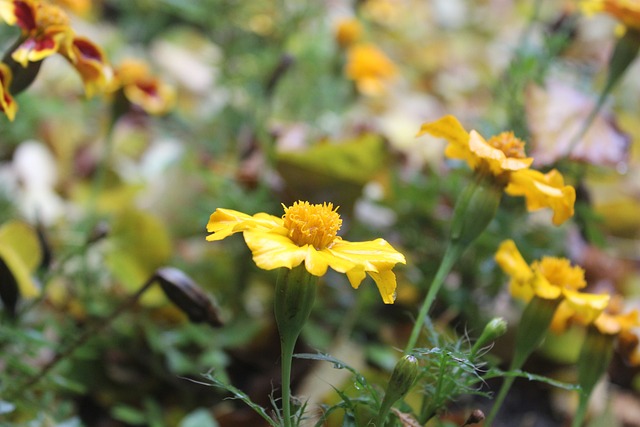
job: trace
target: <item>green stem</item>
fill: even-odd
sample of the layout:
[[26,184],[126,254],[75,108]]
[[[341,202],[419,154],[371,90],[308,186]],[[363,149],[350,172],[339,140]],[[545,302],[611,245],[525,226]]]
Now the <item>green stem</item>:
[[579,405],[573,420],[572,423],[572,427],[582,427],[587,411],[590,394],[585,393],[581,391],[579,399]]
[[293,353],[297,338],[293,339],[287,339],[283,337],[281,340],[281,353],[282,383],[282,402],[284,427],[291,427],[291,370]]
[[436,274],[431,284],[428,292],[424,300],[413,328],[408,342],[405,348],[405,353],[410,353],[415,347],[426,318],[431,307],[446,277],[464,249],[460,245],[449,243],[443,258]]

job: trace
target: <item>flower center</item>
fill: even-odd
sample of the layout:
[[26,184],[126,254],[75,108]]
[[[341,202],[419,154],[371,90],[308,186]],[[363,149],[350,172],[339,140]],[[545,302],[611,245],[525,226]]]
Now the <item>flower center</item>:
[[581,289],[586,286],[586,282],[584,278],[584,270],[577,266],[571,266],[570,261],[564,258],[544,257],[539,261],[532,263],[532,268],[538,271],[552,284],[564,288],[575,290]]
[[50,27],[55,26],[69,26],[70,22],[68,17],[62,9],[54,5],[41,3],[37,5],[36,18],[37,16],[37,27],[44,32]]
[[526,158],[525,148],[525,142],[514,136],[513,132],[503,132],[490,138],[487,142],[493,147],[500,150],[509,158],[520,158],[518,159]]
[[291,207],[284,207],[285,213],[283,217],[285,227],[289,230],[288,235],[291,240],[299,246],[310,245],[319,250],[326,248],[334,241],[342,223],[339,214],[336,212],[338,208],[334,209],[332,203],[316,204],[312,205],[307,202],[303,202],[299,201],[294,203]]

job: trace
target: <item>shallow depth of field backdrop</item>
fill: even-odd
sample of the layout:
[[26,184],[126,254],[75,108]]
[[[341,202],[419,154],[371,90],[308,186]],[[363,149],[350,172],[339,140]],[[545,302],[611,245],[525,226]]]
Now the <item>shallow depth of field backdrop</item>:
[[[640,3],[636,0],[332,0],[309,2],[289,0],[0,0],[0,407],[1,426],[385,426],[460,426],[486,423],[503,382],[514,381],[491,420],[493,426],[640,426],[640,231],[640,59]],[[221,241],[224,226],[213,213],[270,214],[278,220],[297,202],[331,203],[342,221],[338,235],[348,242],[387,242],[392,259],[350,258],[323,271],[290,270],[318,278],[317,295],[295,347],[291,375],[292,407],[283,404],[281,337],[273,313],[280,267],[272,257],[260,262],[257,251],[271,246],[271,237],[254,243],[265,224],[241,221],[237,233]],[[532,314],[535,301],[555,302],[546,322]],[[343,242],[332,234],[327,249],[312,245],[324,256]],[[487,149],[500,153],[499,174]],[[351,268],[367,277],[357,286]],[[441,266],[461,241],[451,265]]]

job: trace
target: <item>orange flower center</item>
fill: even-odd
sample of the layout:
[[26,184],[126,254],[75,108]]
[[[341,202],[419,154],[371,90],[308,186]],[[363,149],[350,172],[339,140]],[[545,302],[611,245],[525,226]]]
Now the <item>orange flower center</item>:
[[47,28],[55,26],[61,26],[68,27],[70,23],[68,16],[62,9],[54,5],[43,3],[38,3],[36,13],[37,27],[42,31],[46,31]]
[[288,235],[291,240],[299,246],[310,245],[319,250],[329,247],[336,237],[342,223],[339,214],[336,212],[338,208],[334,209],[332,203],[316,204],[312,205],[307,202],[303,202],[299,201],[294,203],[291,207],[284,207],[285,213],[283,217],[285,227],[289,230]]
[[570,261],[564,258],[544,257],[540,261],[536,261],[531,265],[532,269],[538,271],[552,284],[559,287],[574,290],[582,289],[586,286],[586,282],[584,278],[584,270],[577,266],[571,266]]
[[502,151],[508,158],[520,158],[518,159],[526,158],[525,148],[525,142],[514,136],[513,132],[503,132],[491,138],[487,141],[491,146]]

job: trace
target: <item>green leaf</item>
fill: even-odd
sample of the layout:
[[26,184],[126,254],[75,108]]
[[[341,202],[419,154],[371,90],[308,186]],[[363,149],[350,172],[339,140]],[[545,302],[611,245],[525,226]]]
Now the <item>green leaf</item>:
[[[111,245],[106,257],[106,263],[114,275],[126,288],[132,292],[136,290],[159,268],[167,264],[170,258],[172,249],[170,237],[166,227],[159,218],[149,213],[136,210],[125,210],[119,214],[115,221],[110,241]],[[142,296],[142,304],[159,305],[166,300],[159,287],[153,287]]]
[[112,409],[111,414],[115,419],[124,422],[128,424],[139,425],[144,425],[146,422],[146,417],[144,412],[132,407],[124,405],[117,405]]
[[36,231],[26,223],[18,220],[14,220],[4,223],[0,229],[0,256],[13,276],[18,285],[20,295],[25,298],[32,298],[39,295],[40,291],[31,277],[32,273],[40,263],[42,258],[42,252]]

